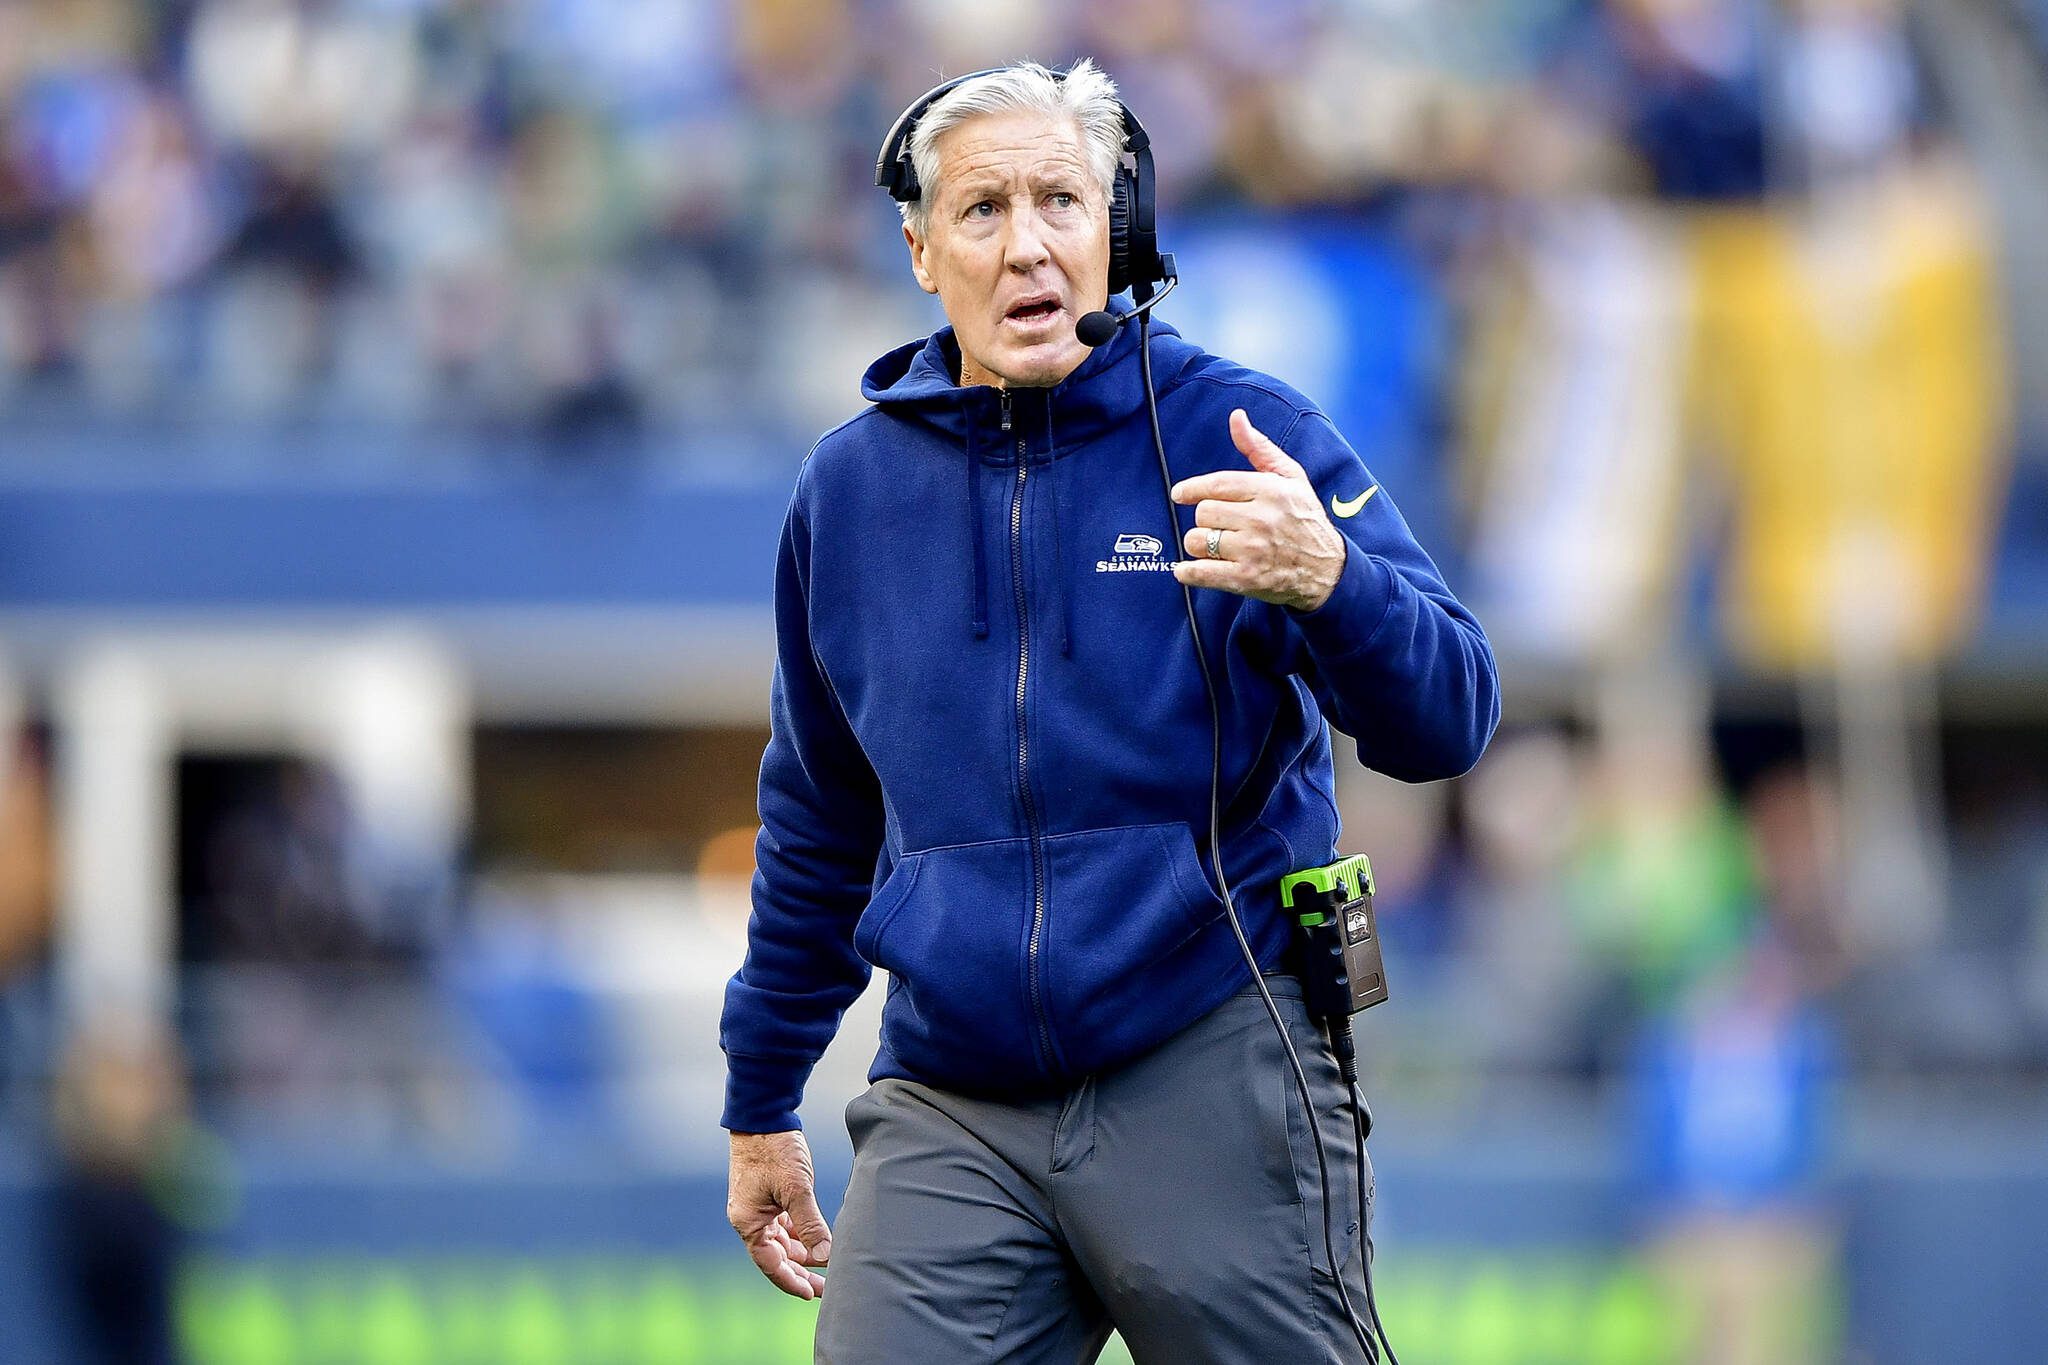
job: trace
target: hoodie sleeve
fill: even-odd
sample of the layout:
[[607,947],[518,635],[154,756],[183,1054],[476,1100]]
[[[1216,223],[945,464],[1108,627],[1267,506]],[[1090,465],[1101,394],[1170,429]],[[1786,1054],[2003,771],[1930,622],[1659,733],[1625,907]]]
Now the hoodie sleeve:
[[1315,611],[1275,608],[1287,619],[1282,668],[1303,677],[1331,725],[1355,738],[1361,764],[1404,781],[1419,782],[1459,776],[1475,765],[1499,723],[1500,705],[1495,657],[1477,620],[1454,596],[1388,496],[1327,417],[1312,409],[1303,413],[1279,443],[1305,470],[1346,545],[1346,561],[1332,595]]
[[778,1132],[799,1128],[796,1108],[810,1072],[871,973],[852,945],[853,926],[868,901],[883,837],[884,817],[880,786],[812,649],[808,607],[809,539],[800,480],[780,537],[774,591],[776,658],[771,688],[771,733],[760,771],[756,862],[746,958],[727,986],[719,1036],[729,1066],[722,1126],[736,1132]]

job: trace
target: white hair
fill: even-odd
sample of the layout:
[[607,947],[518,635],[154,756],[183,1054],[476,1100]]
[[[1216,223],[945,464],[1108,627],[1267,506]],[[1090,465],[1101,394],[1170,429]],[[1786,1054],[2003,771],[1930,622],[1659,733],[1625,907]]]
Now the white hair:
[[1110,200],[1124,139],[1122,111],[1114,81],[1085,57],[1074,64],[1063,77],[1040,63],[1026,61],[965,83],[935,102],[919,119],[909,139],[911,161],[920,189],[919,198],[899,204],[903,219],[921,238],[927,229],[938,180],[937,140],[969,119],[992,113],[1031,112],[1072,119],[1078,127],[1086,158],[1101,187],[1105,206]]

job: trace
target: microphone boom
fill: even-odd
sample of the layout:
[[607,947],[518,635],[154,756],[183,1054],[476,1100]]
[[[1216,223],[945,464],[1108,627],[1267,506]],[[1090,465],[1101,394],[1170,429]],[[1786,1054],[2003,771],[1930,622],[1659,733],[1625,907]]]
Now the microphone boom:
[[1165,256],[1168,272],[1164,287],[1129,312],[1120,315],[1104,310],[1093,311],[1082,316],[1076,323],[1076,336],[1086,347],[1097,348],[1109,341],[1121,326],[1148,313],[1155,304],[1171,293],[1178,283],[1177,272],[1173,270],[1171,256]]

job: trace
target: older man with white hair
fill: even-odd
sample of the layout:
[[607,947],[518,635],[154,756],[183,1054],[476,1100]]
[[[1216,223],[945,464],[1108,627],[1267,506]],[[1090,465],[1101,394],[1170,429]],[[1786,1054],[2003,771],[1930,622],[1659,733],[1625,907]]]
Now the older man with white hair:
[[[1337,856],[1330,724],[1355,738],[1360,762],[1411,782],[1454,776],[1476,763],[1499,720],[1497,678],[1489,645],[1359,457],[1311,401],[1281,381],[1204,352],[1163,323],[1108,327],[1135,306],[1110,294],[1133,231],[1119,157],[1135,150],[1111,80],[1085,60],[1060,73],[1026,62],[944,88],[899,124],[909,267],[950,324],[875,361],[862,382],[871,407],[821,439],[800,471],[777,553],[777,649],[748,951],[725,1000],[731,1219],[764,1274],[794,1297],[822,1296],[819,1361],[1092,1361],[1114,1328],[1143,1361],[1363,1360],[1371,1349],[1343,1302],[1363,1302],[1368,1245],[1346,1085],[1302,998],[1279,879]],[[876,965],[891,975],[871,1087],[846,1111],[856,1161],[835,1234],[821,1214],[797,1107],[809,1071]],[[1288,1043],[1304,1065],[1320,1144],[1297,1100]]]

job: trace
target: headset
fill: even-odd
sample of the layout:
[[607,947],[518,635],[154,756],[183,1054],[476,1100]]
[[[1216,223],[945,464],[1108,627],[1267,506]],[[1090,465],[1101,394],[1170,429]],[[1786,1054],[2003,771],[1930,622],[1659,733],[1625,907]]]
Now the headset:
[[[1134,113],[1119,100],[1124,135],[1108,213],[1110,239],[1108,293],[1130,291],[1137,307],[1126,313],[1092,312],[1077,320],[1077,337],[1091,348],[1106,343],[1123,324],[1136,319],[1140,328],[1139,356],[1151,430],[1176,543],[1183,540],[1179,506],[1171,498],[1173,481],[1158,413],[1149,344],[1150,310],[1179,283],[1174,257],[1157,249],[1154,170],[1150,139]],[[1179,586],[1212,717],[1212,764],[1209,807],[1211,867],[1236,941],[1289,1062],[1313,1142],[1322,1194],[1323,1239],[1340,1303],[1368,1361],[1399,1365],[1379,1318],[1373,1290],[1363,1145],[1372,1121],[1357,1085],[1350,1088],[1356,1138],[1360,1252],[1363,1267],[1370,1327],[1353,1306],[1334,1249],[1330,1220],[1332,1197],[1325,1146],[1303,1066],[1244,931],[1223,866],[1220,849],[1221,716],[1218,692],[1207,661],[1191,586]],[[876,183],[899,202],[915,202],[922,193],[908,145],[918,122],[935,103],[965,83],[1012,68],[998,67],[972,72],[940,84],[907,107],[891,127],[876,161]],[[1068,73],[1054,70],[1053,79],[1063,81]]]

